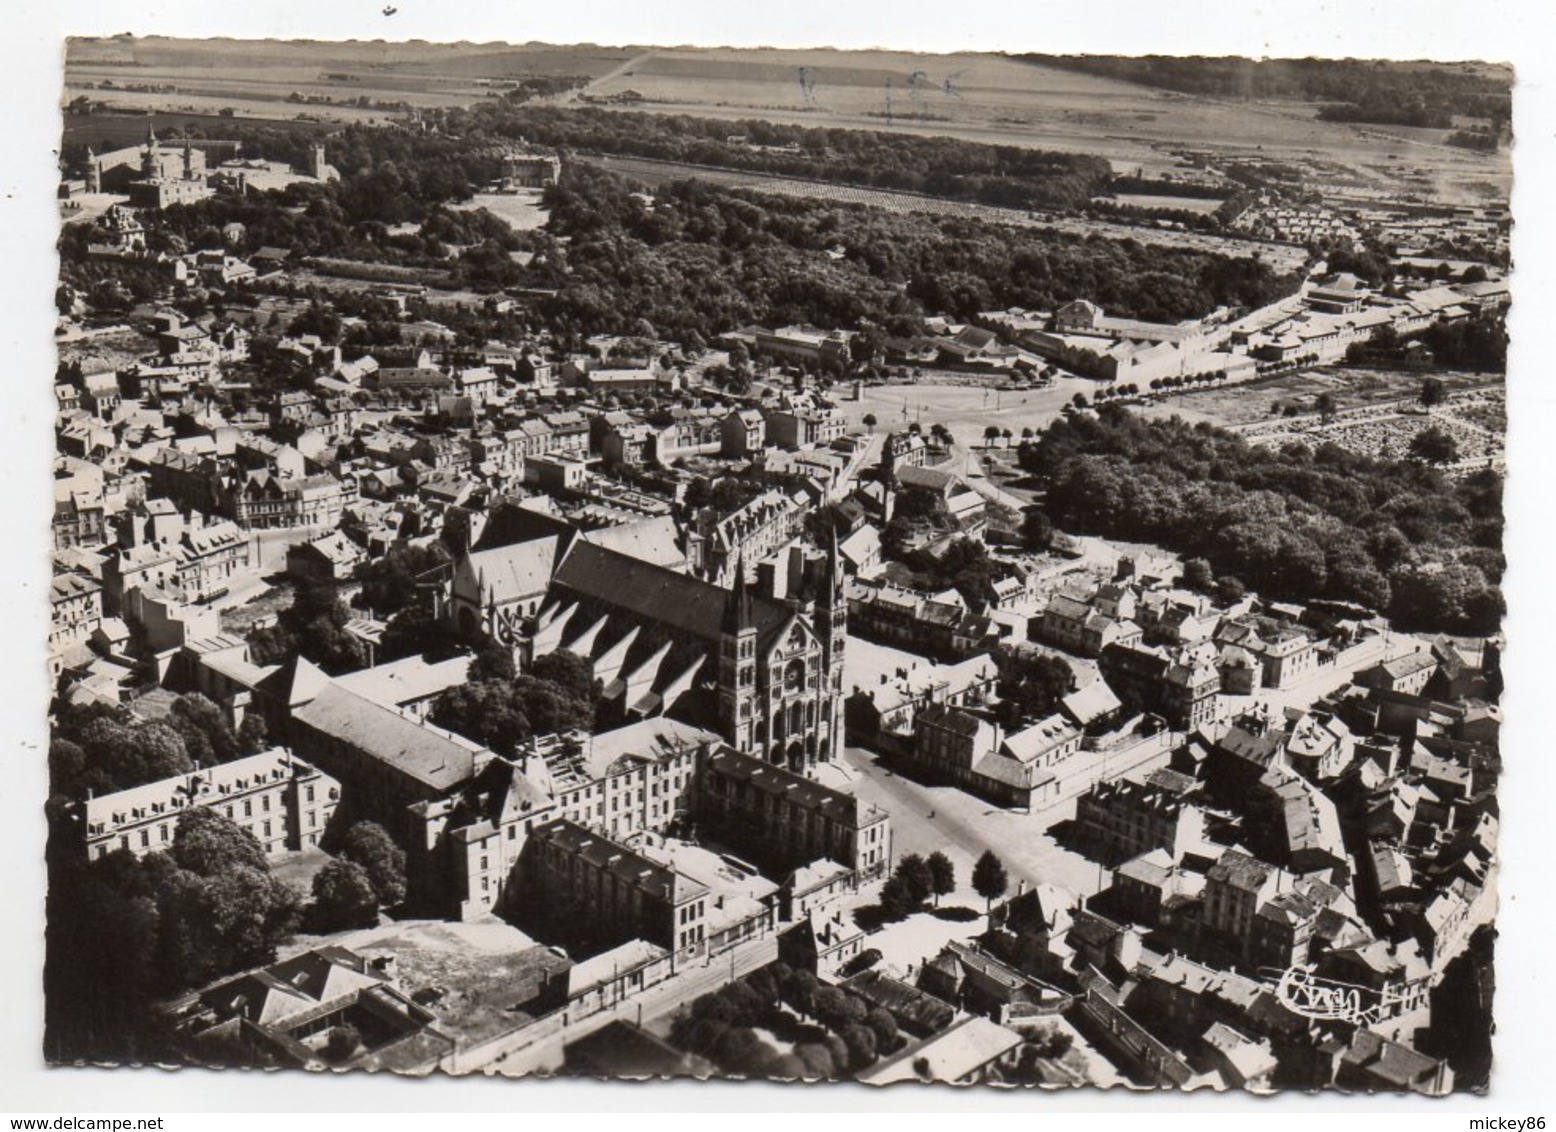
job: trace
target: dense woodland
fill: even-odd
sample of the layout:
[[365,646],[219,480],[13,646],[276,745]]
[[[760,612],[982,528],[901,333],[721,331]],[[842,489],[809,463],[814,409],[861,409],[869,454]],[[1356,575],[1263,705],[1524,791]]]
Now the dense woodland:
[[[661,187],[647,203],[631,183],[596,169],[574,165],[551,195],[550,235],[569,243],[537,258],[534,273],[559,290],[546,311],[564,328],[624,334],[644,320],[663,336],[678,337],[696,329],[705,339],[745,324],[807,322],[823,326],[877,325],[894,334],[916,332],[926,312],[971,317],[979,311],[1012,306],[1048,309],[1081,295],[1120,315],[1171,321],[1202,315],[1218,306],[1255,307],[1290,291],[1297,283],[1255,260],[1056,233],[1004,228],[958,218],[894,214],[859,206],[764,196],[691,181]],[[841,248],[841,259],[824,254]]]
[[1238,99],[1284,99],[1323,103],[1318,116],[1324,119],[1447,129],[1453,127],[1455,117],[1487,118],[1497,125],[1510,120],[1511,82],[1503,75],[1464,68],[1356,60],[1219,58],[1155,56],[1058,56],[1031,54],[1018,57],[1030,62],[1189,94]]
[[[291,186],[282,193],[218,196],[162,211],[149,237],[152,250],[175,252],[225,245],[229,225],[243,225],[232,251],[281,246],[293,253],[432,272],[450,284],[486,290],[523,285],[558,291],[545,313],[561,332],[624,333],[646,322],[664,337],[712,336],[752,322],[859,326],[870,323],[891,333],[914,333],[926,311],[970,317],[980,310],[1013,305],[1046,308],[1082,295],[1121,315],[1175,322],[1221,306],[1248,307],[1266,302],[1296,285],[1258,261],[1101,238],[1002,228],[960,218],[893,214],[841,203],[777,198],[690,181],[659,187],[650,202],[635,183],[573,161],[547,199],[554,212],[546,230],[518,234],[491,213],[447,208],[497,173],[485,133],[462,140],[349,126],[331,141],[330,160],[343,171],[339,184]],[[62,279],[98,300],[145,301],[160,282],[152,266],[90,259],[86,245],[102,236],[87,225],[72,225],[61,238]],[[963,168],[1014,168],[1036,178],[1052,155],[948,141]],[[862,152],[907,160],[937,140],[843,131],[809,132],[869,140]],[[255,127],[244,148],[291,157],[281,131]],[[635,123],[639,118],[593,112],[605,128]],[[490,113],[532,113],[526,108],[482,108]],[[545,111],[565,123],[574,112]]]
[[1058,526],[1077,532],[1146,541],[1207,561],[1218,576],[1233,576],[1268,598],[1308,600],[1319,596],[1354,601],[1389,615],[1401,630],[1495,633],[1505,608],[1499,585],[1504,568],[1500,476],[1488,471],[1453,480],[1422,461],[1378,461],[1326,444],[1314,451],[1295,444],[1277,451],[1250,445],[1233,434],[1206,424],[1191,425],[1179,419],[1147,420],[1111,405],[1096,415],[1076,414],[1055,422],[1036,442],[1020,446],[1020,463],[1047,484],[1046,510]]
[[1109,162],[1098,157],[891,132],[788,125],[749,119],[735,121],[679,115],[621,113],[597,108],[568,108],[491,103],[448,113],[448,128],[460,134],[485,133],[565,150],[644,157],[884,189],[901,190],[1015,208],[1076,208],[1107,187],[1112,175]]

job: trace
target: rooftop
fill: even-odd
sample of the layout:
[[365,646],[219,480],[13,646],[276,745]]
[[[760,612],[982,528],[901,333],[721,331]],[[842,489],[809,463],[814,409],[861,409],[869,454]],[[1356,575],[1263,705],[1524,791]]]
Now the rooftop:
[[[658,622],[706,642],[717,642],[723,634],[723,618],[728,592],[713,584],[581,539],[569,551],[555,575],[555,584],[585,597],[596,598],[647,621]],[[757,629],[759,650],[771,642],[795,615],[791,607],[764,597],[751,595],[752,624]]]
[[1206,874],[1210,880],[1250,891],[1257,891],[1271,875],[1274,867],[1236,850],[1228,849]]
[[1024,1040],[1021,1035],[984,1017],[974,1016],[965,1019],[946,1031],[916,1045],[910,1045],[894,1056],[859,1075],[860,1082],[875,1085],[914,1080],[959,1081],[1020,1046]]
[[325,686],[312,700],[294,710],[293,720],[361,751],[438,793],[454,789],[474,776],[487,753],[482,747],[452,734],[417,722],[333,681]]
[[261,1026],[281,1026],[292,1016],[310,1011],[321,1004],[341,1000],[382,984],[386,979],[370,970],[367,960],[341,947],[325,946],[262,969],[249,972],[212,987],[200,995],[202,1002],[226,1014],[241,1017]]
[[395,707],[437,695],[457,685],[465,684],[472,657],[458,656],[444,661],[430,662],[418,654],[405,658],[343,675],[334,679],[338,685],[381,706]]
[[707,763],[707,773],[714,773],[745,783],[755,789],[771,795],[780,796],[813,812],[820,812],[831,820],[853,828],[862,828],[886,817],[882,811],[861,803],[858,799],[759,759],[725,748],[711,756]]
[[314,773],[312,766],[281,748],[273,748],[268,751],[116,792],[94,796],[82,804],[88,836],[96,836],[125,825],[161,814],[174,814],[215,799],[238,796],[246,792]]
[[557,819],[536,828],[530,835],[531,841],[557,848],[572,857],[586,861],[596,871],[613,873],[618,882],[635,889],[645,896],[675,905],[708,893],[706,886],[679,873],[675,869],[651,860],[621,843],[610,840],[567,819]]

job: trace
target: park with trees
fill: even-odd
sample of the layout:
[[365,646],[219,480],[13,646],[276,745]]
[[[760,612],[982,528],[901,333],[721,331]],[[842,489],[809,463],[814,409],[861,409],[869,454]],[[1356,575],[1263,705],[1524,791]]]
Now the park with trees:
[[1095,415],[1066,415],[1020,452],[1020,465],[1047,485],[1046,511],[1056,525],[1071,532],[1150,542],[1207,563],[1216,577],[1230,575],[1267,598],[1305,600],[1321,596],[1358,603],[1390,616],[1401,630],[1485,634],[1495,632],[1503,615],[1501,476],[1490,469],[1451,479],[1436,468],[1445,454],[1429,446],[1414,459],[1388,461],[1348,452],[1335,445],[1259,447],[1211,424],[1189,424],[1178,418],[1148,420],[1110,406]]
[[45,969],[45,1049],[51,1061],[149,1061],[165,1055],[166,1039],[153,1003],[234,972],[275,961],[277,945],[293,932],[302,907],[295,889],[273,876],[262,847],[250,834],[211,808],[194,808],[180,815],[170,851],[139,857],[124,849],[90,862],[57,850],[51,839]]
[[671,1040],[679,1049],[711,1060],[724,1073],[740,1077],[791,1080],[832,1080],[854,1076],[900,1048],[906,1040],[892,1015],[845,987],[822,984],[811,972],[778,962],[692,1001],[672,1023]]

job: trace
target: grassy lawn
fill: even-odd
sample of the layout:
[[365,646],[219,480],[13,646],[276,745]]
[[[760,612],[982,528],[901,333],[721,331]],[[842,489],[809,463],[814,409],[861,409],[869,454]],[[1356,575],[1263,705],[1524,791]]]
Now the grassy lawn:
[[540,206],[541,190],[529,190],[512,194],[477,193],[468,201],[450,205],[451,210],[462,211],[484,209],[506,222],[515,230],[522,231],[537,229],[545,225],[549,218],[549,211]]
[[334,858],[315,846],[289,853],[270,859],[271,875],[296,889],[306,897],[311,895],[314,876]]

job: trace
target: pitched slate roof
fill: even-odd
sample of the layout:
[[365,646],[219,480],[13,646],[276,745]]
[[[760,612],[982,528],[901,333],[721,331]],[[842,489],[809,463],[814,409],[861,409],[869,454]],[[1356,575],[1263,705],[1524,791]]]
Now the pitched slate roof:
[[455,788],[475,776],[480,746],[416,722],[332,682],[307,703],[294,711],[293,720],[363,751],[398,772],[440,792]]
[[[706,642],[719,641],[728,592],[717,585],[578,539],[554,575],[554,585],[606,603],[646,621],[655,622]],[[771,643],[794,616],[794,611],[782,603],[751,595],[752,624],[757,629],[759,650]]]
[[1083,725],[1120,708],[1122,703],[1105,681],[1099,679],[1063,698],[1061,703],[1065,711]]
[[469,556],[469,568],[490,590],[490,598],[500,603],[543,593],[549,584],[559,551],[560,538],[555,535],[491,549],[472,552]]
[[260,1025],[277,1025],[294,1015],[310,1010],[321,1004],[345,998],[384,982],[382,978],[368,972],[366,960],[343,948],[327,945],[266,968],[244,974],[207,990],[200,998],[207,1004]]
[[975,1015],[959,1022],[951,1029],[916,1046],[911,1046],[860,1075],[860,1081],[874,1085],[922,1079],[917,1067],[926,1066],[928,1080],[958,1082],[1009,1053],[1023,1042],[1021,1035],[984,1017]]
[[855,829],[864,828],[880,818],[881,810],[852,796],[760,759],[725,747],[711,755],[707,760],[704,775],[711,776],[716,774],[742,782],[756,791],[780,797],[790,804],[800,806],[812,814],[821,814],[840,825]]
[[429,698],[465,682],[473,656],[465,655],[431,663],[419,654],[343,675],[335,679],[338,684],[377,704],[390,707]]
[[610,871],[621,885],[634,888],[646,896],[677,905],[709,891],[707,886],[669,867],[654,861],[617,842],[564,818],[560,818],[537,827],[530,835],[532,840],[558,848],[570,856],[585,859],[596,871]]
[[1249,891],[1257,891],[1265,882],[1273,870],[1272,866],[1236,850],[1228,849],[1206,875],[1210,880],[1225,883],[1231,886]]
[[674,518],[668,515],[648,517],[638,521],[580,532],[579,538],[583,541],[658,565],[674,569],[684,566],[686,558],[678,543],[678,535]]

